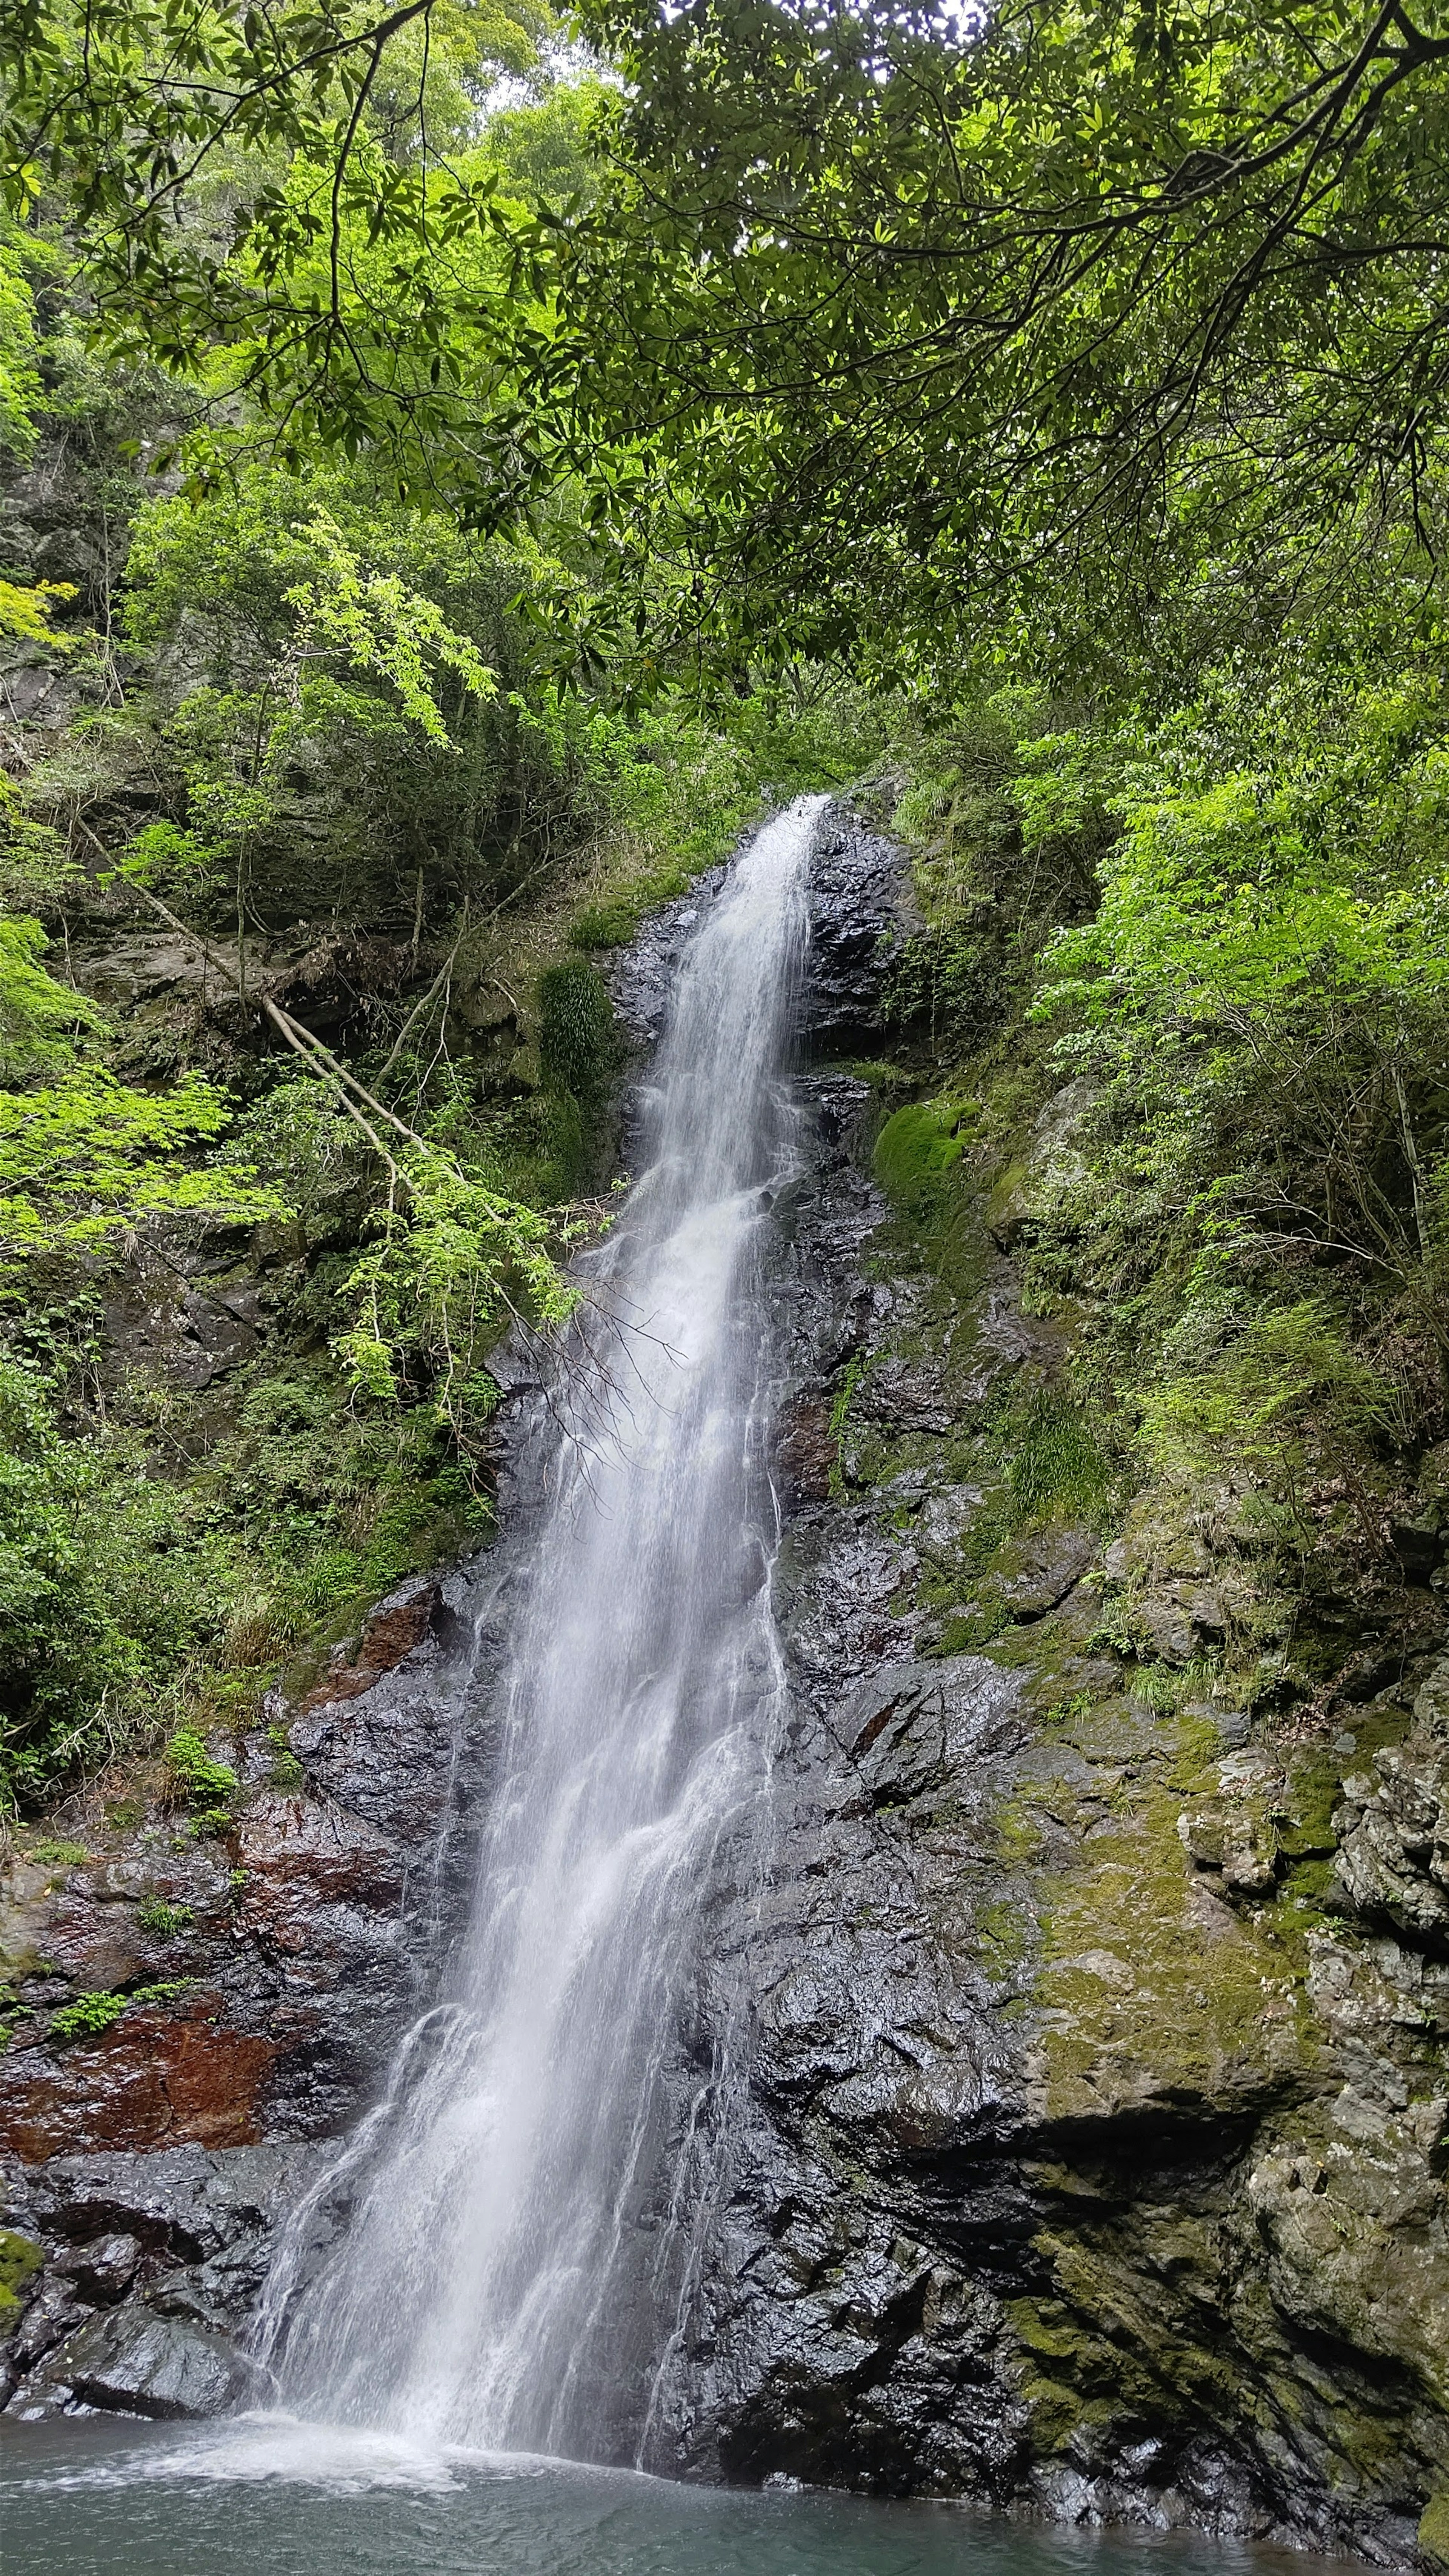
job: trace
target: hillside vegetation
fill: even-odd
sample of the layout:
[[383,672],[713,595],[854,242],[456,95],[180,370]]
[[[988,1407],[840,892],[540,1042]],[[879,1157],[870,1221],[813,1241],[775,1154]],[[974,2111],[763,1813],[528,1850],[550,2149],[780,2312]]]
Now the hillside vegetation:
[[[560,1260],[611,1188],[613,1037],[599,961],[775,797],[855,780],[914,850],[922,920],[893,963],[895,1004],[933,1132],[994,1176],[997,1236],[1024,1249],[1033,1309],[1063,1325],[1064,1400],[1099,1421],[1115,1490],[1185,1496],[1215,1479],[1253,1516],[1293,1603],[1322,1586],[1367,1605],[1351,1651],[1393,1658],[1425,1620],[1448,1495],[1448,719],[1443,686],[1444,329],[1439,269],[1449,37],[1433,9],[1005,4],[971,27],[910,12],[589,6],[570,30],[533,5],[123,6],[25,0],[0,39],[10,213],[0,234],[0,629],[4,638],[0,1668],[6,1798],[33,1810],[84,1766],[254,1701],[407,1569],[488,1534],[489,1349],[512,1319],[561,1320]],[[1287,1712],[1318,1707],[1351,1647],[1304,1649],[1283,1611],[1219,1644]]]

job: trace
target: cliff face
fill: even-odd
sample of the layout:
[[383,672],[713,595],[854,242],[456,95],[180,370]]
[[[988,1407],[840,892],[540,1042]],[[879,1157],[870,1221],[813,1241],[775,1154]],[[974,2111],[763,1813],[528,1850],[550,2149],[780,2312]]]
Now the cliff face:
[[[779,1770],[779,1835],[759,1916],[721,1907],[711,1977],[720,1994],[742,1976],[758,2012],[734,2182],[671,2432],[676,2463],[753,2480],[777,2471],[893,2492],[966,2492],[1071,2518],[1186,2523],[1434,2562],[1449,2466],[1449,2258],[1442,2177],[1449,1991],[1449,1668],[1429,1560],[1388,1605],[1319,1600],[1329,1676],[1311,1704],[1283,1692],[1281,1566],[1241,1493],[1211,1488],[1140,1496],[1123,1521],[1108,1511],[1062,1391],[1062,1332],[1020,1310],[1020,1210],[1048,1196],[1071,1153],[1071,1097],[1048,1104],[1011,1173],[918,1155],[890,1204],[865,1176],[882,1109],[871,1085],[843,1072],[814,1076],[816,1155],[779,1252],[794,1375],[779,1455],[788,1515],[775,1584],[797,1715]],[[1267,1650],[1247,1691],[1213,1670],[1230,1608],[1252,1604]],[[887,1127],[874,1161],[888,1181],[901,1168]],[[1047,1446],[1058,1473],[1022,1473]]]
[[[733,2093],[719,2202],[700,2221],[701,2292],[657,2411],[652,2466],[751,2481],[776,2473],[897,2493],[966,2493],[1067,2517],[1195,2524],[1449,2565],[1449,2263],[1441,2172],[1449,1998],[1449,1689],[1431,1508],[1415,1573],[1387,1605],[1319,1597],[1322,1684],[1311,1697],[1282,1685],[1294,1612],[1261,1525],[1230,1485],[1154,1490],[1118,1511],[1063,1381],[1064,1327],[1021,1311],[1020,1241],[1074,1157],[1072,1095],[1048,1103],[1002,1169],[932,1124],[888,1059],[881,962],[901,900],[896,855],[842,812],[817,865],[810,1170],[776,1205],[775,1289],[787,1377],[776,1464],[785,1522],[774,1586],[794,1696],[765,1871],[709,1888],[698,1987],[678,2038],[682,2098],[729,2046]],[[518,1361],[503,1444],[504,1537],[492,1560],[397,1595],[311,1694],[237,1749],[247,1789],[231,1840],[183,1840],[142,1781],[131,1819],[76,1812],[86,1853],[12,1871],[7,1933],[21,2012],[0,2070],[0,2140],[8,2157],[12,2412],[76,2403],[205,2412],[261,2385],[237,2346],[276,2226],[326,2171],[328,2147],[367,2101],[459,1915],[489,1759],[489,1679],[529,1521],[529,1427],[542,1400]],[[620,1014],[646,1045],[692,905],[657,920],[618,977]],[[1264,1649],[1253,1686],[1228,1685],[1216,1648],[1250,1610]],[[137,1997],[107,2029],[57,2034],[69,1998],[125,1989]],[[318,2235],[345,2218],[345,2177],[308,2219]]]

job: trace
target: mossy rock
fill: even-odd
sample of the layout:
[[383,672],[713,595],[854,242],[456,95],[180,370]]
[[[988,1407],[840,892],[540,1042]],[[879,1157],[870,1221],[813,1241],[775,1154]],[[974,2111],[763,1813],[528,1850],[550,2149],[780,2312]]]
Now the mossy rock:
[[913,1216],[925,1217],[937,1210],[950,1175],[962,1156],[963,1146],[933,1103],[910,1103],[895,1111],[882,1127],[873,1152],[874,1175],[893,1205]]
[[1430,2499],[1419,2521],[1417,2537],[1421,2553],[1433,2568],[1449,2570],[1449,2491],[1442,2491]]
[[1264,1918],[1205,1926],[1190,1911],[1191,1869],[1178,1832],[1181,1794],[1150,1787],[1085,1848],[1079,1868],[1041,1888],[1048,1940],[1036,1997],[1047,2013],[1043,2042],[1046,2113],[1054,2119],[1101,2119],[1169,2101],[1234,2110],[1267,2097],[1289,2066],[1302,2069],[1312,2052],[1304,1987],[1303,1925],[1274,1909]]
[[8,2229],[0,2229],[0,2315],[17,2310],[21,2303],[19,2293],[43,2264],[45,2254],[39,2245]]

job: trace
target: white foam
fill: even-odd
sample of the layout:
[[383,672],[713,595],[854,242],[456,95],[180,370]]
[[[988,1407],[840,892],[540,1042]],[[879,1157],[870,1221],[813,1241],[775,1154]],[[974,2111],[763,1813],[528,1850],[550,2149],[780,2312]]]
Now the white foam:
[[[287,2414],[257,2412],[181,2433],[161,2445],[147,2440],[100,2460],[47,2473],[26,2483],[60,2487],[122,2488],[139,2483],[278,2483],[310,2486],[341,2495],[393,2488],[433,2496],[462,2490],[458,2456],[426,2441],[364,2428],[309,2422]],[[474,2472],[509,2476],[537,2474],[532,2463],[476,2458],[467,2463]]]

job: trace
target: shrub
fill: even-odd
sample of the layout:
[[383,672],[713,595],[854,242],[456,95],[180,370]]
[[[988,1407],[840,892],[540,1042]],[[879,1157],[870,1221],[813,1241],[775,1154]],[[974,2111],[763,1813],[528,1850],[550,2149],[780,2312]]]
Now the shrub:
[[583,1107],[594,1104],[606,1088],[618,1055],[612,1005],[602,978],[584,958],[570,957],[546,969],[539,980],[539,1053],[545,1079],[553,1089],[570,1093]]

